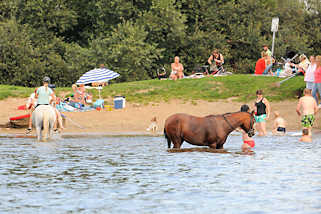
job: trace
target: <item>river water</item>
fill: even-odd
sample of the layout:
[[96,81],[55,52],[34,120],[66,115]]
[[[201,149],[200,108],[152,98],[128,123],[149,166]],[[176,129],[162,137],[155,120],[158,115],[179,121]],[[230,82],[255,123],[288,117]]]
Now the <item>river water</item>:
[[[241,142],[239,136],[230,136],[225,146],[226,153],[191,152],[175,153],[167,152],[167,143],[163,137],[111,137],[89,138],[65,138],[57,139],[47,143],[39,143],[32,139],[14,139],[4,138],[0,140],[0,213],[158,213],[203,213],[249,213],[253,214],[272,213],[321,213],[321,136],[314,136],[313,143],[303,143],[298,141],[298,137],[257,137],[253,155],[245,155],[240,153]],[[191,148],[188,144],[184,143],[183,148]]]

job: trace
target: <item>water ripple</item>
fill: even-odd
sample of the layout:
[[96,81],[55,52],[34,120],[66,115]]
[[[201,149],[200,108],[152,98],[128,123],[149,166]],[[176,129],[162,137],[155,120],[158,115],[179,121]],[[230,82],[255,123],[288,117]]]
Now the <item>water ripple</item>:
[[[321,141],[316,137],[313,143],[300,143],[296,137],[270,137],[256,138],[255,154],[250,156],[240,154],[241,141],[239,136],[231,136],[225,145],[226,153],[189,152],[177,153],[167,153],[166,148],[167,144],[162,137],[121,137],[86,139],[61,139],[47,143],[38,143],[31,139],[1,139],[0,146],[0,213],[185,213],[247,213],[251,214],[272,213],[321,213],[321,161]],[[189,144],[184,144],[184,148],[191,148]]]

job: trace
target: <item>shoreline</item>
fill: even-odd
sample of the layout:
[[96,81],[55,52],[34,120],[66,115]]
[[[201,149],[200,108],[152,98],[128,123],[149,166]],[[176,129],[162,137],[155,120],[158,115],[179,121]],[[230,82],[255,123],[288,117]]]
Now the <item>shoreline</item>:
[[[54,134],[54,137],[65,138],[95,138],[114,137],[159,137],[163,136],[163,133],[148,133],[140,132],[142,133],[137,132],[133,132],[113,133],[109,132],[103,133],[95,133],[91,132],[79,133],[74,133],[70,133]],[[36,134],[29,134],[15,133],[11,133],[5,134],[1,133],[0,135],[0,139],[3,138],[36,138]]]
[[[141,132],[133,132],[113,133],[109,132],[103,133],[98,133],[89,132],[85,133],[70,133],[54,134],[53,136],[53,140],[61,138],[67,139],[80,138],[111,138],[116,137],[114,138],[121,137],[164,137],[164,141],[165,139],[163,133],[159,132],[155,133]],[[31,134],[11,133],[5,134],[1,133],[0,135],[0,139],[4,139],[25,138],[29,138],[36,139],[36,135],[34,134],[29,135]],[[288,131],[285,135],[279,136],[281,135],[273,135],[272,132],[268,132],[268,136],[261,136],[255,135],[254,138],[275,137],[275,136],[282,137],[300,137],[301,135],[301,130],[296,130],[298,131]],[[241,136],[240,132],[234,131],[233,132],[228,135],[230,136]],[[319,130],[313,130],[313,135],[320,135],[321,131]]]
[[[62,112],[67,118],[65,128],[62,133],[63,136],[127,136],[156,136],[163,135],[163,129],[166,119],[171,115],[177,113],[184,113],[201,117],[209,115],[222,114],[229,112],[234,112],[239,111],[241,105],[248,104],[252,110],[254,101],[246,103],[235,102],[230,99],[222,101],[210,102],[198,100],[193,103],[180,100],[173,100],[167,103],[163,102],[146,105],[140,104],[133,104],[126,101],[126,107],[122,109],[114,109],[111,111],[104,109],[100,111],[95,110],[84,112]],[[283,118],[287,121],[287,132],[296,132],[301,131],[300,117],[296,113],[297,100],[291,101],[271,102],[272,113],[277,110]],[[0,113],[0,124],[4,124],[8,122],[10,117],[27,114],[27,111],[17,110],[18,106],[25,104],[26,99],[18,98],[10,98],[0,101],[1,110]],[[18,136],[25,135],[25,128],[0,128],[0,136]],[[155,134],[146,130],[149,126],[153,117],[157,117],[157,124],[158,128]],[[314,125],[314,131],[321,130],[321,114],[317,112],[316,121]],[[267,132],[270,133],[273,127],[273,113],[267,123]],[[31,134],[35,135],[34,128]]]

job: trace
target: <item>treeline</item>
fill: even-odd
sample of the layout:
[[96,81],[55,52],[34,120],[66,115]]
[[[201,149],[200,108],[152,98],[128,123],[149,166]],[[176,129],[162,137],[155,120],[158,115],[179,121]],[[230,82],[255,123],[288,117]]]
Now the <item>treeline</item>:
[[192,71],[196,66],[204,65],[213,48],[218,48],[225,57],[225,67],[231,71],[242,73],[252,73],[263,44],[271,45],[272,41],[271,24],[272,17],[280,17],[279,30],[276,35],[275,55],[278,59],[290,52],[310,54],[321,54],[321,4],[319,0],[166,0],[5,0],[0,2],[0,84],[10,84],[26,86],[36,86],[40,84],[43,76],[48,75],[58,86],[69,86],[73,83],[85,72],[103,63],[107,67],[121,74],[117,81],[130,81],[146,79],[155,77],[157,69],[164,65],[169,69],[169,65],[175,55],[179,55],[187,73]]

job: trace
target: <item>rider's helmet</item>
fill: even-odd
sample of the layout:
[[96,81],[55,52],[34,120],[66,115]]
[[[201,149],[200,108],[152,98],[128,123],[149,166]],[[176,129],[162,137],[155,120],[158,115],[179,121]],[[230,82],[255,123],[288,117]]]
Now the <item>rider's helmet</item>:
[[43,79],[43,83],[44,82],[50,83],[50,78],[47,76],[46,75]]

